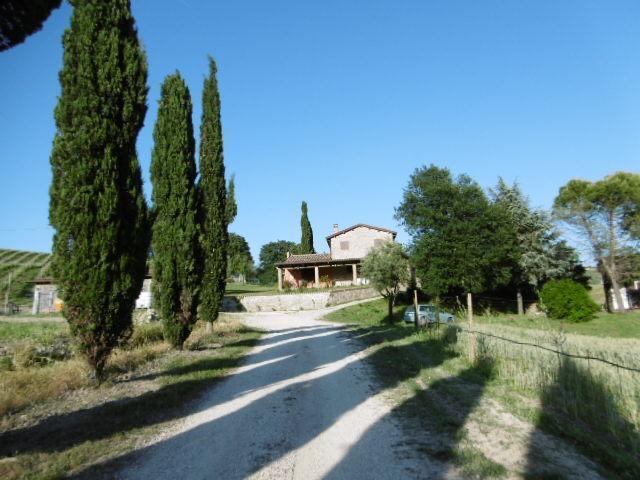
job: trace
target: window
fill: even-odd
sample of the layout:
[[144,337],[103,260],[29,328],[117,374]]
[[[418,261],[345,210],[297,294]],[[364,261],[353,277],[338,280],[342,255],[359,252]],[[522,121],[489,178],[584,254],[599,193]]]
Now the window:
[[349,242],[347,241],[341,241],[340,244],[340,249],[343,250],[349,250]]

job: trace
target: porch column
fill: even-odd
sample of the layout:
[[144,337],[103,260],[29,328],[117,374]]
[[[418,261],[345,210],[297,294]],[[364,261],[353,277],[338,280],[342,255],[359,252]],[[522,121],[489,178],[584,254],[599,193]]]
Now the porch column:
[[315,279],[315,288],[319,288],[320,286],[319,271],[319,267],[317,266],[314,267]]
[[353,280],[352,281],[353,285],[356,285],[357,283],[357,266],[356,264],[352,264],[352,276]]
[[277,271],[278,286],[278,290],[282,290],[283,289],[282,280],[282,269],[278,267],[276,267]]

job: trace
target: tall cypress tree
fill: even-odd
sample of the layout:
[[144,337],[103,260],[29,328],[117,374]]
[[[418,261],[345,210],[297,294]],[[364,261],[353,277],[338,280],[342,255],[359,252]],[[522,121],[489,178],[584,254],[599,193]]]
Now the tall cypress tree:
[[192,119],[192,103],[189,90],[180,74],[176,73],[167,77],[163,83],[157,120],[154,130],[154,147],[151,166],[151,178],[153,185],[154,218],[152,244],[154,255],[153,271],[154,277],[154,298],[158,305],[164,326],[164,336],[174,346],[180,348],[190,333],[197,318],[197,298],[199,290],[199,279],[197,255],[199,238],[199,230],[197,222],[197,207],[195,147]]
[[216,77],[217,69],[214,59],[209,56],[210,72],[204,83],[200,143],[199,213],[201,236],[202,262],[204,268],[201,287],[201,304],[200,315],[210,326],[217,318],[226,286],[227,246],[228,241],[227,224],[225,169],[223,155],[222,128],[220,114],[220,99]]
[[63,313],[79,346],[100,381],[110,351],[131,332],[132,312],[144,278],[149,239],[146,202],[143,195],[141,174],[136,152],[136,139],[146,114],[147,76],[146,57],[139,43],[129,0],[76,0],[70,26],[63,36],[64,53],[63,66],[60,74],[61,92],[55,114],[57,128],[51,158],[53,180],[50,192],[50,221],[55,230],[53,242],[53,272],[65,303]]
[[235,177],[236,176],[232,175],[228,185],[226,201],[226,205],[227,215],[226,214],[227,225],[232,224],[235,219],[237,215],[237,204],[235,196]]
[[301,234],[300,253],[315,253],[313,242],[313,233],[312,228],[310,222],[308,218],[308,210],[307,203],[303,200],[301,207],[302,214],[301,217]]

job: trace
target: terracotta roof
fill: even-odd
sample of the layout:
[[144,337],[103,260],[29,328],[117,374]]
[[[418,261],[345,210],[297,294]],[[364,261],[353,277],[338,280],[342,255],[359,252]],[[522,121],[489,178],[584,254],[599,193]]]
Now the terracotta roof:
[[333,259],[330,254],[309,254],[305,255],[292,255],[285,261],[280,263],[276,263],[275,266],[285,268],[289,267],[322,266],[334,266],[347,264],[360,263],[363,258],[345,258]]
[[331,261],[331,255],[328,253],[322,253],[318,254],[308,254],[290,255],[285,261],[278,264],[279,265],[294,265],[314,263],[327,263]]
[[330,239],[360,227],[363,227],[380,231],[387,232],[392,234],[393,238],[396,238],[397,232],[386,228],[365,224],[360,223],[344,229],[337,232],[332,233],[332,234],[326,237],[328,243],[330,244]]

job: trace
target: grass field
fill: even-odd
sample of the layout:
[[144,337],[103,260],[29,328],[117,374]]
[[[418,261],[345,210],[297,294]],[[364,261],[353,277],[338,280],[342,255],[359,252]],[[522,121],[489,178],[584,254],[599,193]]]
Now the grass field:
[[[532,328],[527,319],[488,321],[479,318],[478,329],[489,334],[532,345],[527,346],[478,335],[479,361],[472,365],[468,360],[469,337],[462,324],[427,332],[416,332],[413,326],[383,324],[387,304],[380,300],[347,308],[329,314],[326,319],[354,325],[352,330],[375,351],[368,357],[382,382],[389,385],[404,384],[406,394],[397,398],[399,412],[420,428],[441,435],[441,440],[425,447],[425,452],[437,458],[448,458],[461,467],[468,476],[493,477],[506,473],[499,461],[501,457],[478,439],[477,431],[494,432],[491,436],[508,445],[517,445],[519,436],[513,434],[514,425],[500,426],[504,418],[485,406],[494,402],[522,421],[534,425],[534,437],[538,431],[564,438],[600,465],[603,476],[611,478],[640,478],[640,374],[626,371],[595,362],[562,357],[540,348],[559,349],[568,353],[595,356],[640,369],[640,340],[606,337],[597,333],[619,318],[603,316],[596,321],[590,335],[575,335],[544,328],[541,320]],[[530,461],[526,468],[516,474],[529,478],[562,478],[574,472],[558,470],[551,462],[544,468],[544,462]],[[525,441],[521,447],[526,458],[535,459],[539,453]],[[633,337],[633,327],[624,328],[624,335]],[[400,319],[405,307],[397,307],[395,316]]]
[[202,391],[235,367],[247,349],[254,345],[261,334],[234,321],[222,318],[214,324],[214,333],[208,335],[200,324],[187,341],[183,351],[172,350],[162,339],[161,325],[156,323],[136,327],[130,341],[114,352],[107,365],[108,380],[96,387],[90,379],[84,362],[74,354],[70,359],[36,364],[21,361],[25,349],[41,349],[69,338],[68,328],[64,322],[0,322],[0,345],[10,353],[1,357],[13,360],[0,373],[0,479],[35,478],[62,478],[82,472],[92,479],[91,470],[96,464],[109,461],[126,453],[181,415],[186,404]]
[[478,323],[490,325],[503,325],[521,328],[547,331],[562,330],[567,333],[600,337],[623,338],[635,338],[640,339],[640,310],[621,314],[599,313],[594,320],[581,323],[570,323],[552,319],[548,319],[543,315],[535,316],[501,315],[477,317]]

